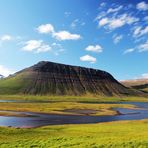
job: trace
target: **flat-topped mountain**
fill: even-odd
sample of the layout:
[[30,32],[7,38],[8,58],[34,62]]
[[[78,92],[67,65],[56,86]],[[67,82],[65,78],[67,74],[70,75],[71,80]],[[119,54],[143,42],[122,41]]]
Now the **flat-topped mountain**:
[[81,67],[77,66],[73,66],[55,63],[51,62],[43,61],[35,65],[18,72],[15,74],[4,79],[0,80],[0,94],[19,94],[52,95],[83,95],[87,94],[100,95],[112,96],[116,95],[120,96],[125,95],[144,95],[139,90],[139,92],[133,89],[128,88],[119,83],[112,75],[107,72],[90,68]]

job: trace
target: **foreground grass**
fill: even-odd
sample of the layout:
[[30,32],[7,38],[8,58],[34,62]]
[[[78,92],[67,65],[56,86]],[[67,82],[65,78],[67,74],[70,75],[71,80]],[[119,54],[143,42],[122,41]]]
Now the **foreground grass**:
[[148,102],[148,97],[113,97],[97,96],[88,95],[84,96],[47,96],[31,95],[0,95],[0,100],[14,100],[31,101],[54,101],[58,102],[62,101],[73,102],[123,102],[127,101],[132,102]]
[[0,147],[3,148],[15,148],[13,147],[26,148],[34,147],[41,148],[95,148],[109,148],[113,147],[124,148],[147,148],[148,146],[148,120],[142,120],[140,121],[125,121],[105,123],[94,124],[76,125],[49,126],[40,128],[30,129],[22,129],[8,128],[0,127]]
[[[71,113],[65,110],[69,109],[80,110],[94,110],[95,112],[88,114],[91,115],[116,115],[119,113],[116,111],[112,109],[115,108],[128,108],[132,109],[136,107],[134,105],[126,104],[99,104],[87,103],[69,102],[61,102],[43,103],[12,103],[8,102],[10,103],[0,103],[0,110],[3,111],[8,111],[6,110],[13,111],[20,111],[25,112],[23,111],[30,112],[47,113],[64,114],[73,114],[77,115],[79,114],[83,115],[83,113],[77,113],[75,112]],[[6,117],[8,113],[6,112],[1,112],[0,115],[6,115]],[[11,114],[14,116],[15,116],[15,114]]]

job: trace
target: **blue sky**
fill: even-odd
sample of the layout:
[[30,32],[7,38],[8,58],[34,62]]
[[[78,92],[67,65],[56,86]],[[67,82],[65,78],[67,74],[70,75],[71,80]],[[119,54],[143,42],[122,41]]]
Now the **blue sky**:
[[20,0],[15,0],[11,1],[7,0],[0,0],[0,74],[7,76],[11,73],[15,72],[32,65],[40,61],[51,61],[60,63],[90,67],[107,71],[111,73],[116,79],[121,80],[139,78],[148,78],[148,5],[148,1],[138,0],[124,0],[120,1],[114,0]]

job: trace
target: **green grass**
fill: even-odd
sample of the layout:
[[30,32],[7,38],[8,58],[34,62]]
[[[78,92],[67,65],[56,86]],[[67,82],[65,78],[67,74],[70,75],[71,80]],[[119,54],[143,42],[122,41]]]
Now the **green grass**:
[[16,78],[15,76],[13,76],[3,79],[0,80],[0,94],[15,94],[19,92],[24,86],[25,88],[25,86],[27,82],[28,81],[24,81],[23,76],[24,78],[24,74],[17,74]]
[[110,97],[90,95],[82,96],[48,96],[32,95],[10,95],[6,94],[4,95],[0,95],[0,100],[17,100],[34,101],[62,101],[67,102],[65,101],[70,102],[123,102],[127,101],[136,102],[148,102],[148,97]]
[[148,120],[142,120],[140,121],[125,121],[105,123],[95,124],[71,125],[53,126],[49,126],[40,128],[30,129],[22,129],[8,128],[0,127],[0,147],[3,148],[16,148],[14,147],[23,148],[29,148],[33,147],[40,148],[147,148],[148,146]]

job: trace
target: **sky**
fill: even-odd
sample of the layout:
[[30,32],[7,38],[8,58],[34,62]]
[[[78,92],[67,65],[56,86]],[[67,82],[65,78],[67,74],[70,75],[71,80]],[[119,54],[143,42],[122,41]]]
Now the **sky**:
[[80,0],[12,0],[14,1],[6,0],[0,0],[0,74],[7,76],[20,70],[33,65],[41,61],[50,61],[60,63],[87,67],[104,70],[112,74],[116,79],[121,80],[143,78],[148,78],[148,0]]

